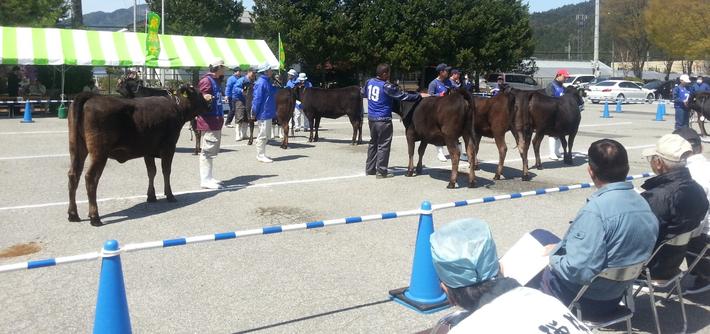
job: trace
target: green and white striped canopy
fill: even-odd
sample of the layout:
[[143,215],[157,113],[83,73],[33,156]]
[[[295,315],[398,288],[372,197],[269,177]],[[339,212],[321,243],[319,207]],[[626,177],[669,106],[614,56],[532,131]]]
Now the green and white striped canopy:
[[114,32],[44,28],[0,27],[0,64],[41,65],[76,65],[99,66],[142,66],[168,68],[205,67],[216,58],[221,58],[227,67],[246,66],[256,66],[267,63],[277,68],[280,64],[264,40],[235,39],[172,35],[159,35],[161,47],[160,55],[157,61],[146,61],[146,33]]

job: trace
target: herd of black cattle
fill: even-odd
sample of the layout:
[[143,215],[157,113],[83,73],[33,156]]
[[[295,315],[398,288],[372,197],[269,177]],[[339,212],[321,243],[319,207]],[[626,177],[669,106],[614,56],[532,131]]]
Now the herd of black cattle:
[[[576,87],[569,86],[561,98],[552,98],[539,91],[526,91],[509,88],[492,97],[474,96],[464,89],[450,91],[448,95],[427,97],[415,103],[402,101],[394,110],[402,118],[407,139],[409,160],[407,177],[422,173],[422,157],[428,144],[447,147],[451,156],[452,170],[447,188],[456,188],[460,157],[459,138],[463,138],[470,163],[468,186],[475,187],[475,171],[478,167],[476,156],[482,136],[494,138],[499,154],[499,161],[494,179],[500,179],[507,150],[505,135],[509,131],[513,134],[523,163],[523,180],[530,180],[527,153],[532,142],[535,154],[535,167],[541,170],[540,143],[545,135],[559,138],[564,152],[564,163],[572,164],[572,148],[581,119],[580,106],[585,102]],[[89,217],[92,225],[101,226],[96,200],[97,185],[108,158],[114,159],[122,163],[130,159],[144,157],[149,179],[147,198],[149,202],[157,201],[153,182],[156,172],[155,158],[160,158],[167,200],[175,201],[170,186],[171,165],[180,133],[185,123],[192,121],[198,115],[209,111],[209,105],[192,86],[184,86],[174,93],[143,87],[136,82],[124,81],[119,89],[124,98],[82,93],[76,97],[70,108],[69,119],[70,168],[69,173],[69,221],[80,221],[75,200],[76,191],[86,158],[90,153],[91,161],[85,177],[89,203]],[[352,145],[362,144],[363,102],[358,86],[332,89],[312,88],[280,89],[277,95],[277,120],[283,130],[282,148],[287,149],[290,125],[296,100],[301,101],[304,113],[312,125],[308,142],[318,142],[318,128],[322,117],[333,119],[347,115],[353,128]],[[418,162],[415,170],[413,163],[415,144],[420,141]],[[251,94],[247,90],[247,109],[250,105]]]

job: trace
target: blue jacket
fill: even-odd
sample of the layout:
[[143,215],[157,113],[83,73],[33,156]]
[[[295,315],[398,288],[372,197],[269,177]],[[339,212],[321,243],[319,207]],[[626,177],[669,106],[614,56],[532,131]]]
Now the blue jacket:
[[447,79],[443,82],[435,78],[430,83],[428,87],[428,94],[430,95],[439,96],[445,93],[448,89],[452,88],[451,80]]
[[290,80],[287,80],[286,85],[287,88],[294,88],[298,83],[297,79],[299,78],[297,76]]
[[233,99],[238,99],[242,102],[244,103],[246,102],[245,97],[243,94],[243,89],[251,83],[248,77],[246,75],[241,77],[236,81],[236,82],[233,88],[232,95],[233,93]]
[[565,94],[564,93],[564,89],[563,85],[556,80],[553,80],[547,87],[545,91],[546,94],[553,97],[560,97]]
[[710,85],[704,82],[700,84],[697,84],[697,82],[692,86],[691,91],[694,93],[705,92],[709,92],[710,90]]
[[254,88],[252,106],[252,115],[255,115],[256,120],[270,120],[276,117],[276,110],[275,95],[278,88],[272,85],[271,81],[266,76],[262,75],[255,81]]
[[[550,257],[550,267],[563,284],[571,291],[577,291],[605,268],[631,265],[648,260],[654,248],[659,229],[658,220],[643,197],[634,191],[632,183],[618,182],[606,185],[592,194],[587,203],[579,212],[564,237]],[[620,297],[628,284],[598,278],[590,287],[584,297],[594,300],[611,300]]]
[[378,78],[373,78],[368,80],[362,90],[362,94],[367,97],[368,103],[368,119],[374,121],[384,121],[391,120],[392,116],[392,105],[393,99],[404,101],[415,101],[420,98],[420,94],[406,93],[401,91],[399,87],[389,82],[386,82]]
[[226,98],[227,97],[231,99],[235,99],[236,98],[234,88],[236,84],[238,79],[241,79],[235,75],[232,75],[228,78],[225,91]]
[[674,86],[673,92],[674,104],[674,108],[687,109],[687,108],[684,103],[688,101],[690,94],[690,92],[686,87],[679,85],[675,87]]

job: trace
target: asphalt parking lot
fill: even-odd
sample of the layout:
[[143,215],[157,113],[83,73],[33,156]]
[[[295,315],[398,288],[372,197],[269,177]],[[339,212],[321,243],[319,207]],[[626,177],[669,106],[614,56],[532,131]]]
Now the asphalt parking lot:
[[[37,117],[34,124],[20,124],[19,119],[0,119],[0,174],[3,186],[0,198],[0,253],[14,246],[31,245],[33,254],[0,257],[1,264],[98,251],[105,240],[116,239],[123,244],[166,239],[419,208],[423,200],[442,203],[589,181],[584,157],[589,144],[602,137],[620,141],[629,151],[632,175],[650,169],[640,153],[673,128],[672,113],[662,122],[653,121],[657,105],[629,104],[611,118],[600,118],[602,105],[587,104],[574,148],[576,153],[573,167],[544,159],[544,170],[532,170],[533,181],[521,182],[521,161],[510,134],[504,180],[492,181],[498,156],[492,140],[484,138],[479,156],[483,162],[476,189],[467,189],[465,172],[459,175],[459,189],[446,189],[450,166],[437,160],[433,146],[425,154],[426,174],[411,178],[403,177],[408,158],[403,124],[396,122],[390,164],[397,177],[380,180],[364,174],[367,145],[350,146],[351,127],[345,118],[322,121],[321,142],[309,144],[301,131],[295,135],[288,150],[282,150],[274,140],[266,153],[276,161],[268,165],[255,160],[255,148],[234,140],[234,128],[223,129],[222,151],[215,161],[215,175],[231,187],[221,191],[200,191],[197,157],[190,154],[194,143],[187,129],[183,130],[173,164],[172,187],[179,202],[170,204],[160,194],[158,203],[146,203],[147,177],[142,159],[120,163],[109,161],[98,187],[99,211],[106,226],[90,227],[83,178],[78,191],[80,223],[67,222],[67,173],[69,165],[66,120]],[[423,316],[388,300],[388,291],[409,284],[418,219],[411,217],[129,253],[121,255],[133,330],[138,333],[411,333],[431,327],[446,311]],[[97,261],[0,274],[0,331],[9,333],[88,332],[92,329],[100,265]],[[458,218],[477,217],[490,223],[500,256],[523,234],[540,227],[562,235],[592,189],[586,189],[438,211],[433,214],[436,226]],[[710,293],[688,298],[689,332],[710,333]],[[665,332],[680,329],[680,309],[676,301],[661,302],[659,310]],[[633,324],[636,332],[649,332],[654,328],[646,296],[639,296]],[[162,194],[162,178],[156,177],[156,190]],[[544,139],[542,157],[548,155]],[[369,139],[366,123],[363,138]]]

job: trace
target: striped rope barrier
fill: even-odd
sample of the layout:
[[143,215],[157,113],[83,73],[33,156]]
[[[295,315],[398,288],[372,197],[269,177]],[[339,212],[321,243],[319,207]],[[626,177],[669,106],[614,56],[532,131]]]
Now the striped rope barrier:
[[70,103],[74,101],[72,100],[20,100],[14,101],[0,100],[0,104],[24,104],[28,102],[31,103],[61,103],[68,102]]
[[[166,248],[204,242],[237,239],[252,236],[274,234],[293,231],[323,228],[328,226],[343,225],[379,220],[386,220],[424,214],[430,214],[434,211],[443,209],[515,199],[580,189],[591,188],[593,183],[582,183],[573,185],[566,185],[550,188],[546,188],[523,192],[499,195],[432,205],[430,210],[423,211],[420,209],[350,217],[294,224],[274,226],[266,226],[261,228],[187,237],[182,237],[157,241],[127,244],[118,250],[108,254],[103,251],[88,253],[72,256],[44,259],[4,265],[0,265],[0,273],[28,269],[33,269],[83,261],[88,261],[111,256],[115,256],[123,252],[130,252],[158,248]],[[651,177],[656,174],[650,173],[627,176],[627,181]]]

